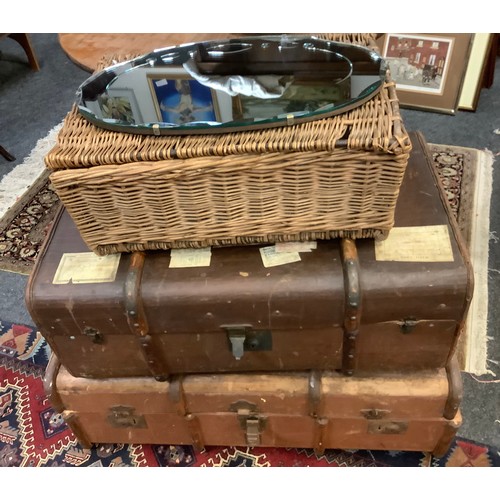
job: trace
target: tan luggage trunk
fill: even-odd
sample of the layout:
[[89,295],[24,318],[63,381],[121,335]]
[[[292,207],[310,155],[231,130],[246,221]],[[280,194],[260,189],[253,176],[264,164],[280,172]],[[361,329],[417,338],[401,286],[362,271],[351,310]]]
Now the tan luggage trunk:
[[447,368],[410,374],[379,375],[370,377],[347,377],[334,372],[315,372],[191,375],[160,382],[152,378],[86,379],[72,377],[53,356],[46,371],[45,386],[54,408],[62,414],[82,445],[88,446],[92,443],[115,443],[193,445],[200,450],[207,445],[230,446],[254,446],[314,448],[319,454],[327,448],[347,449],[400,450],[425,451],[440,455],[446,452],[462,420],[458,409],[462,394],[461,377],[455,360]]

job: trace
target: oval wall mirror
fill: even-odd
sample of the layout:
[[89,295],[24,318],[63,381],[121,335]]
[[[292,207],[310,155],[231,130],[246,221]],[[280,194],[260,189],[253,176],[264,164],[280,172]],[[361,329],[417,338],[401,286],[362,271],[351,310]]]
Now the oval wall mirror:
[[163,135],[197,134],[238,131],[296,124],[336,115],[359,106],[378,93],[385,79],[387,65],[378,53],[365,47],[325,40],[313,36],[269,35],[191,43],[159,49],[138,58],[111,66],[91,76],[79,87],[77,104],[80,113],[97,126],[110,130],[140,134]]

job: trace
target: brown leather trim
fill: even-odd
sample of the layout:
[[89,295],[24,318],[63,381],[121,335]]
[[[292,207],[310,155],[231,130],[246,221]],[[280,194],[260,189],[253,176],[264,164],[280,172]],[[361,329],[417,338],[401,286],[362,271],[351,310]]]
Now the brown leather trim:
[[456,356],[453,356],[447,364],[446,369],[449,386],[449,393],[443,414],[444,418],[451,420],[451,419],[455,418],[461,403],[463,395],[463,384],[459,364]]
[[314,370],[309,373],[308,384],[308,393],[309,415],[314,418],[318,416],[320,408],[321,400],[321,372]]
[[134,252],[131,257],[130,265],[128,271],[124,284],[125,310],[128,324],[131,330],[138,338],[140,347],[147,362],[151,375],[157,380],[161,381],[167,379],[169,374],[168,369],[164,360],[159,355],[160,350],[155,347],[156,340],[149,333],[149,328],[142,299],[141,284],[146,254],[143,252]]
[[326,432],[328,423],[328,418],[315,418],[314,439],[315,446],[314,447],[314,451],[317,456],[323,456],[326,448],[325,443]]
[[64,211],[64,206],[61,204],[56,212],[54,218],[47,231],[47,235],[40,248],[39,254],[32,270],[29,276],[25,292],[25,304],[30,315],[35,324],[43,325],[45,323],[36,315],[36,310],[33,306],[34,302],[33,292],[34,284],[37,280],[38,274],[50,245],[56,233],[55,230]]
[[168,398],[175,404],[177,413],[180,416],[185,416],[188,414],[184,391],[182,383],[183,376],[177,376],[170,380],[169,383]]
[[185,418],[193,441],[193,445],[196,450],[200,451],[204,450],[205,446],[203,436],[199,422],[198,417],[192,414],[188,414]]
[[143,337],[147,335],[149,331],[149,327],[147,321],[141,297],[141,283],[145,259],[145,252],[134,252],[131,257],[131,261],[124,284],[125,302],[127,320],[131,329],[135,334]]
[[61,399],[57,390],[56,382],[59,371],[61,364],[58,359],[56,355],[52,353],[46,368],[43,380],[43,385],[45,393],[50,401],[52,406],[58,413],[62,413],[65,409]]
[[88,437],[78,419],[78,414],[68,411],[63,411],[62,415],[65,421],[71,429],[73,433],[77,439],[80,445],[84,448],[91,448],[92,444],[91,440]]
[[52,406],[56,412],[61,414],[82,447],[89,448],[93,445],[79,423],[75,412],[66,410],[57,389],[57,378],[61,365],[56,355],[52,353],[46,368],[43,380],[43,384],[44,390],[51,403]]
[[356,361],[356,342],[361,320],[361,288],[359,268],[359,263],[355,241],[346,238],[341,240],[341,255],[343,270],[345,293],[345,297],[344,338],[343,349],[342,372],[346,375],[353,375]]
[[457,347],[458,339],[465,325],[468,310],[472,300],[474,288],[474,274],[469,251],[462,235],[455,217],[452,212],[437,172],[432,163],[431,155],[425,139],[421,132],[415,132],[410,135],[420,142],[424,154],[423,158],[428,164],[429,169],[432,173],[434,180],[436,184],[443,207],[448,216],[450,226],[457,243],[459,250],[462,255],[467,274],[467,284],[465,292],[465,299],[461,319],[457,326],[454,343],[453,343],[448,360],[449,362],[454,355]]
[[461,426],[462,420],[460,413],[458,412],[454,420],[450,420],[445,426],[440,440],[436,445],[432,453],[435,457],[440,458],[444,456],[448,451],[455,436],[460,426]]

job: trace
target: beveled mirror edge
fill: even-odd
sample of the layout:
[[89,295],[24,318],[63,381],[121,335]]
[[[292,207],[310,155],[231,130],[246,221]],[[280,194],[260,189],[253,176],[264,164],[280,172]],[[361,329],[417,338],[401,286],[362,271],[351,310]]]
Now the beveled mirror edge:
[[232,125],[229,124],[198,127],[194,126],[174,127],[170,128],[164,127],[154,124],[150,126],[129,124],[122,122],[116,124],[98,119],[93,113],[87,112],[82,106],[79,110],[82,115],[89,121],[98,127],[107,130],[115,132],[122,132],[140,135],[153,135],[158,136],[167,135],[171,136],[176,135],[201,135],[249,131],[291,126],[329,118],[333,117],[345,112],[348,112],[362,105],[374,97],[382,88],[384,82],[380,82],[373,91],[362,98],[348,105],[342,107],[341,111],[337,110],[318,113],[316,118],[310,118],[314,114],[309,114],[305,117],[294,117],[282,120],[270,119],[259,122],[253,122],[250,126],[239,123]]
[[[361,45],[324,39],[313,35],[262,35],[264,36],[241,37],[222,39],[207,40],[203,42],[192,42],[164,47],[155,49],[149,53],[137,56],[108,66],[90,76],[80,86],[77,91],[77,107],[81,115],[97,127],[114,132],[121,132],[140,135],[153,135],[157,136],[166,135],[202,135],[248,131],[290,126],[328,118],[350,111],[364,104],[376,95],[381,89],[387,80],[389,71],[387,63],[380,55],[371,48]],[[108,82],[108,87],[118,76],[118,71],[121,73],[146,64],[148,58],[178,48],[188,49],[202,43],[220,44],[248,38],[255,40],[282,40],[284,36],[290,41],[301,41],[313,39],[329,45],[350,47],[354,46],[364,51],[372,58],[376,57],[380,65],[380,79],[364,89],[358,97],[327,111],[310,112],[303,116],[291,114],[281,118],[277,116],[248,123],[241,122],[229,122],[207,126],[205,122],[202,126],[186,124],[171,127],[163,126],[158,123],[132,124],[117,120],[115,122],[97,117],[92,111],[82,104],[82,89],[101,75],[115,73],[114,78]]]

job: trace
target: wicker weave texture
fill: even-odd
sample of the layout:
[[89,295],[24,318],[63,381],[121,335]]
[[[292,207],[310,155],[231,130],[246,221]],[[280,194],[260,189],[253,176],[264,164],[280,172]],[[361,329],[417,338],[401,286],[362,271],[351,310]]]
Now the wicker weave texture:
[[381,151],[392,155],[403,154],[411,147],[407,133],[402,124],[394,82],[388,81],[374,98],[359,107],[340,115],[303,124],[244,132],[185,136],[148,136],[113,132],[98,128],[84,118],[74,108],[68,115],[58,136],[57,144],[45,157],[46,166],[52,170],[130,163],[141,161],[157,161],[175,158],[193,158],[205,156],[219,156],[293,151],[300,152],[342,149],[373,151]]
[[398,190],[405,168],[406,156],[390,157],[381,153],[351,152],[344,150],[336,154],[326,151],[302,153],[276,153],[265,155],[246,155],[135,163],[127,165],[126,170],[119,165],[94,167],[80,170],[77,183],[71,170],[54,172],[51,179],[62,201],[76,221],[81,233],[89,247],[101,254],[152,248],[192,247],[213,245],[328,238],[344,234],[352,237],[385,235],[391,229]]
[[400,115],[395,86],[389,76],[379,94],[359,107],[340,115],[299,125],[235,133],[189,136],[146,136],[111,132],[95,127],[73,110],[67,116],[56,145],[45,158],[55,190],[76,223],[89,248],[99,254],[144,250],[319,239],[342,237],[360,238],[385,237],[393,226],[395,206],[411,149],[411,144]]

